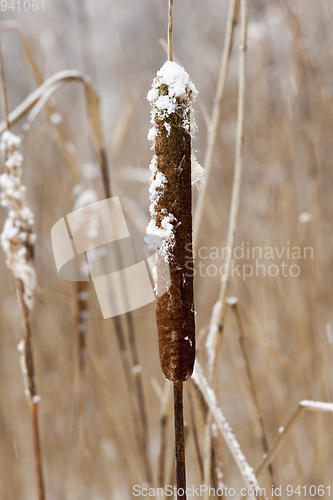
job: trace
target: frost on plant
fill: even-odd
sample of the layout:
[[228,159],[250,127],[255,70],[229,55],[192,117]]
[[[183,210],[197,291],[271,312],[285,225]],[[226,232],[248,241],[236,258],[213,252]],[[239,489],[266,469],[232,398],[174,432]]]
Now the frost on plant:
[[1,245],[6,257],[6,264],[13,273],[15,277],[21,280],[23,284],[23,298],[26,305],[31,310],[33,306],[33,293],[36,286],[36,276],[33,261],[33,247],[37,236],[33,233],[34,218],[34,214],[27,206],[25,202],[25,196],[26,188],[22,183],[21,179],[22,175],[22,166],[23,158],[19,151],[21,140],[9,131],[5,131],[1,137],[1,148],[4,158],[4,173],[0,176],[1,196],[1,205],[8,210],[8,217],[5,223],[3,231],[1,235]]
[[165,378],[174,382],[184,382],[191,376],[195,355],[195,327],[193,285],[193,277],[186,276],[189,255],[187,249],[192,241],[192,189],[193,173],[195,183],[199,183],[200,169],[191,154],[191,141],[195,126],[192,117],[192,103],[197,95],[197,91],[185,70],[174,62],[167,61],[158,72],[148,96],[151,106],[151,128],[148,135],[155,153],[150,165],[151,183],[149,190],[151,219],[147,227],[149,250],[156,250],[156,264],[153,274],[157,294],[156,317],[161,367]]
[[[172,116],[181,105],[184,118],[182,124],[183,129],[193,134],[196,129],[192,108],[192,104],[198,93],[187,72],[175,62],[167,61],[157,73],[147,97],[152,106],[151,117],[151,127],[148,134],[148,139],[153,142],[152,149],[156,148],[156,141],[160,133],[159,127],[165,128],[168,138],[171,133]],[[168,262],[171,251],[175,244],[175,229],[179,223],[174,214],[166,211],[157,217],[156,210],[157,203],[163,198],[164,191],[168,188],[168,180],[162,172],[157,169],[158,158],[155,153],[150,165],[151,177],[151,183],[149,191],[150,199],[150,211],[151,219],[147,228],[147,234],[160,236],[164,241],[161,251]],[[199,189],[202,183],[204,171],[197,161],[193,153],[191,159],[191,180]],[[182,163],[177,168],[182,172]],[[151,250],[155,249],[150,245]]]
[[215,304],[213,308],[209,331],[206,340],[205,345],[207,353],[207,363],[210,376],[213,371],[216,353],[216,349],[219,326],[219,321],[222,305],[222,303],[219,299]]
[[210,408],[214,409],[217,417],[216,422],[223,435],[225,440],[229,447],[243,476],[248,483],[248,485],[256,491],[261,490],[253,469],[248,463],[234,434],[232,429],[229,424],[220,407],[218,407],[215,393],[208,383],[203,373],[203,371],[198,361],[196,361],[194,371],[192,377],[195,383],[201,390],[204,396],[206,395],[206,402],[209,402]]

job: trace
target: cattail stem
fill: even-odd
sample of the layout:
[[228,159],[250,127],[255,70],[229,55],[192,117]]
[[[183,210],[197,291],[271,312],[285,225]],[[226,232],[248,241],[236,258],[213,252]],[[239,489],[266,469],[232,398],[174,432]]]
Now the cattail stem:
[[150,246],[151,251],[158,248],[154,273],[157,296],[156,309],[156,319],[161,369],[166,379],[174,383],[175,449],[177,494],[177,499],[185,499],[186,484],[183,411],[183,383],[191,377],[195,359],[195,323],[193,274],[187,272],[189,263],[193,261],[192,248],[192,184],[195,177],[192,168],[192,163],[200,173],[200,168],[191,152],[191,143],[193,128],[191,121],[191,104],[198,93],[184,69],[172,61],[172,13],[173,1],[169,0],[168,60],[158,72],[148,96],[152,106],[151,122],[153,126],[147,136],[153,141],[155,153],[150,168],[152,174],[152,184],[150,188],[150,206],[151,220],[147,228],[147,234],[156,236],[162,240],[162,245],[156,247],[154,241]]
[[177,500],[186,500],[186,479],[185,456],[184,422],[183,413],[183,382],[174,383],[174,412],[175,434],[175,450],[176,472]]

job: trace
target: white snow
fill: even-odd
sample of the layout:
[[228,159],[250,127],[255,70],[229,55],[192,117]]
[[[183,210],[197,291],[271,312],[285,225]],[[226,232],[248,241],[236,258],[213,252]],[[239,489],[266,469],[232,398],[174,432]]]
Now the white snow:
[[188,335],[187,338],[186,336],[184,340],[188,341],[190,344],[190,346],[192,346],[192,342],[189,338]]
[[328,412],[333,412],[333,403],[323,402],[308,400],[304,400],[299,403],[300,405],[305,407],[309,410],[316,410]]
[[[159,71],[153,81],[152,87],[148,93],[147,98],[150,103],[152,108],[151,115],[151,122],[152,126],[148,133],[148,139],[152,141],[152,149],[154,149],[154,145],[158,132],[155,124],[162,121],[169,136],[172,126],[168,123],[167,119],[176,109],[181,102],[185,109],[185,113],[189,118],[184,119],[183,126],[187,131],[195,129],[194,121],[192,120],[193,114],[191,105],[198,93],[195,87],[191,81],[187,72],[179,65],[172,61],[166,61]],[[149,168],[152,174],[151,181],[151,185],[149,189],[150,201],[150,208],[151,220],[146,229],[147,234],[155,235],[163,238],[163,243],[161,251],[167,263],[170,256],[170,251],[173,247],[175,243],[175,237],[174,232],[175,228],[179,223],[172,213],[166,213],[161,221],[156,222],[156,205],[162,196],[164,191],[168,188],[168,182],[163,173],[158,171],[157,156],[154,155]],[[193,155],[191,160],[192,166],[191,170],[192,184],[196,184],[199,189],[203,179],[203,170]],[[149,249],[153,250],[151,244]]]
[[78,191],[79,192],[75,202],[74,205],[74,210],[75,210],[79,209],[96,202],[98,201],[98,197],[95,190],[91,189],[84,189],[83,190],[81,186],[76,186],[76,188],[74,188],[74,193],[72,194],[76,195]]
[[82,291],[84,292],[80,292],[78,295],[80,301],[88,301],[90,296],[90,293],[86,291]]
[[25,199],[26,187],[21,184],[23,156],[18,151],[21,144],[21,140],[9,131],[5,131],[1,137],[1,149],[4,155],[5,161],[5,171],[0,177],[0,185],[2,189],[0,200],[2,206],[8,209],[8,217],[4,225],[3,231],[1,235],[1,245],[6,257],[6,265],[13,272],[14,276],[22,281],[24,290],[23,295],[24,302],[28,308],[32,309],[33,305],[33,293],[36,286],[36,276],[32,258],[32,247],[36,240],[36,236],[33,232],[34,218],[33,212],[26,206]]
[[100,168],[98,164],[90,163],[83,163],[81,166],[81,170],[84,177],[88,179],[98,179],[100,176]]
[[191,159],[191,181],[192,185],[196,185],[196,186],[199,191],[201,187],[204,182],[204,169],[198,162],[194,154],[192,154]]
[[[155,127],[155,121],[157,117],[160,120],[165,119],[174,112],[180,99],[182,98],[191,116],[191,102],[194,101],[198,93],[194,85],[190,80],[188,73],[183,68],[173,61],[166,61],[158,72],[153,82],[152,86],[147,95],[147,100],[152,104],[151,122],[153,126],[148,133],[148,139],[154,141],[157,135],[157,131]],[[165,121],[166,130],[170,133],[170,125]],[[189,126],[188,120],[183,124],[188,130]]]
[[62,117],[60,113],[52,113],[51,117],[50,115],[50,120],[52,124],[57,125],[61,124],[63,120],[62,121]]
[[209,331],[206,340],[205,345],[207,353],[207,362],[209,373],[211,374],[213,369],[215,358],[216,352],[216,348],[218,333],[218,326],[220,318],[220,315],[222,304],[219,299],[214,305],[211,318]]
[[228,297],[226,300],[227,305],[232,306],[236,305],[239,301],[238,297]]
[[[165,215],[161,222],[161,227],[157,226],[155,219],[151,219],[146,229],[147,235],[155,235],[163,239],[163,244],[161,248],[161,252],[164,256],[167,262],[170,255],[170,251],[175,244],[174,226],[172,223],[176,221],[175,217],[170,213],[167,215]],[[159,240],[150,239],[148,245],[148,250],[156,250],[160,247]]]
[[17,348],[20,353],[20,364],[22,375],[23,375],[24,391],[26,398],[34,404],[38,404],[40,400],[40,398],[38,395],[34,395],[31,399],[31,394],[29,389],[28,372],[26,359],[25,340],[22,339],[17,346]]
[[24,354],[25,350],[25,341],[22,339],[17,346],[18,351],[22,354]]
[[8,131],[5,131],[2,135],[2,141],[0,147],[1,151],[4,152],[8,149],[12,149],[17,150],[21,145],[21,140],[19,137]]
[[330,323],[326,323],[326,331],[327,339],[330,344],[333,344],[333,331],[332,324]]
[[151,201],[155,204],[163,193],[165,185],[167,184],[167,180],[165,176],[164,176],[162,172],[157,172],[149,188],[149,192]]
[[[155,100],[158,95],[156,91],[161,84],[167,85],[169,89],[168,94],[172,97],[187,97],[188,91],[190,89],[193,93],[195,98],[198,92],[193,84],[190,80],[188,73],[179,65],[176,62],[167,60],[161,68],[157,73],[157,76],[154,81],[155,85],[153,87],[152,91],[149,91],[148,96],[149,101]],[[158,86],[155,84],[159,84]]]
[[253,470],[249,465],[231,428],[220,408],[217,405],[216,397],[214,391],[212,390],[203,374],[203,370],[198,362],[196,360],[192,377],[196,385],[200,388],[205,399],[212,411],[217,425],[222,433],[226,442],[228,445],[245,480],[247,481],[248,485],[255,489],[259,489],[260,488],[256,477]]
[[312,220],[313,216],[312,214],[308,212],[304,212],[299,215],[299,221],[300,223],[304,223],[308,222]]
[[131,372],[135,375],[141,372],[142,370],[142,366],[140,365],[134,365],[131,370]]

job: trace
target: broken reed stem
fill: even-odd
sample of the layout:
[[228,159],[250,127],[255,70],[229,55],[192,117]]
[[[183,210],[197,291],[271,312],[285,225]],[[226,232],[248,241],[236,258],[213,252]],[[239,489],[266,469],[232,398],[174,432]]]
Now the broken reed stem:
[[175,433],[175,450],[176,472],[177,500],[186,500],[186,485],[185,452],[184,427],[183,408],[183,382],[174,383],[174,411]]
[[227,270],[226,275],[222,275],[219,299],[221,305],[218,317],[218,332],[213,371],[212,385],[215,386],[216,375],[218,363],[218,358],[222,342],[223,331],[225,319],[226,307],[226,301],[230,283],[229,278],[230,268],[232,260],[240,201],[240,196],[242,175],[244,147],[245,114],[246,94],[246,78],[247,56],[247,0],[241,0],[241,40],[239,48],[240,53],[239,64],[239,84],[238,107],[237,130],[236,143],[235,166],[233,183],[231,205],[227,241],[227,247],[228,249],[225,266]]
[[[229,250],[227,253],[225,267],[227,270],[226,275],[222,275],[219,297],[218,301],[214,307],[211,319],[211,327],[216,331],[214,342],[215,344],[213,364],[209,379],[213,389],[214,389],[216,382],[219,353],[222,345],[223,331],[226,309],[226,301],[229,288],[229,275],[235,238],[237,219],[239,208],[242,170],[244,141],[245,111],[246,85],[247,41],[247,0],[240,0],[241,4],[241,35],[239,65],[239,82],[238,105],[237,130],[236,141],[235,166],[232,194],[227,241],[227,247]],[[205,456],[206,460],[205,475],[205,484],[208,484],[208,480],[210,472],[209,462],[211,457],[210,449],[212,445],[212,440],[210,436],[205,443]],[[231,45],[234,22],[236,18],[237,8],[237,1],[230,5],[229,20],[232,20],[229,42]],[[202,205],[198,210],[198,222],[203,213],[204,202],[202,197]],[[207,424],[210,429],[212,422],[212,415],[210,411],[207,416]],[[216,106],[216,128],[218,125],[220,113],[220,108]],[[211,149],[211,155],[213,152],[213,148],[214,144],[212,142]],[[223,88],[221,86],[221,96],[223,92]],[[221,77],[223,81],[224,71]],[[197,228],[201,227],[199,222]]]
[[173,60],[173,0],[169,0],[168,22],[168,60],[171,61]]
[[[57,116],[61,118],[61,115],[55,103],[51,102],[47,102],[45,108],[49,116],[51,126],[54,132],[55,140],[70,171],[77,182],[79,182],[80,176],[80,167],[75,152],[73,152],[73,144],[69,145],[68,136],[67,136],[63,126],[62,120],[59,120],[55,123],[51,116]],[[19,24],[15,21],[11,20],[0,23],[0,31],[14,31],[18,34],[22,44],[25,57],[34,79],[37,85],[43,85],[43,76],[39,69],[33,54],[32,48],[28,40],[21,30]]]
[[281,433],[280,431],[277,438],[276,438],[272,447],[269,451],[263,458],[256,470],[256,475],[259,475],[265,467],[269,465],[272,461],[281,447],[285,440],[289,435],[301,418],[302,418],[306,411],[323,412],[328,412],[333,413],[333,404],[331,403],[303,400],[298,405],[287,422]]
[[[267,454],[269,449],[267,435],[265,427],[262,413],[260,407],[256,389],[249,358],[246,345],[244,334],[244,330],[239,310],[238,303],[235,303],[231,306],[233,310],[235,315],[238,331],[238,339],[242,355],[245,365],[245,367],[249,384],[252,401],[256,414],[262,433],[261,438],[264,454]],[[273,487],[275,488],[274,474],[272,465],[270,463],[269,467],[269,471]]]
[[271,463],[287,437],[302,417],[306,411],[306,407],[302,406],[299,404],[287,422],[284,428],[282,433],[279,434],[272,447],[267,454],[265,454],[261,462],[257,468],[255,472],[257,476],[261,473],[263,469]]
[[209,413],[215,421],[220,432],[232,455],[245,483],[246,487],[254,489],[254,494],[249,496],[254,500],[261,497],[257,493],[257,491],[260,487],[252,468],[249,465],[226,419],[217,403],[215,392],[208,383],[203,374],[203,372],[199,362],[196,362],[195,369],[192,379],[201,393],[209,409]]
[[209,181],[213,164],[214,153],[218,130],[220,121],[221,109],[223,99],[225,91],[229,68],[230,59],[233,42],[234,32],[237,20],[238,10],[238,4],[239,0],[230,0],[223,50],[221,61],[219,77],[208,132],[207,143],[203,164],[205,172],[205,180],[199,193],[194,215],[193,232],[193,246],[195,250],[198,243],[200,231],[207,199]]

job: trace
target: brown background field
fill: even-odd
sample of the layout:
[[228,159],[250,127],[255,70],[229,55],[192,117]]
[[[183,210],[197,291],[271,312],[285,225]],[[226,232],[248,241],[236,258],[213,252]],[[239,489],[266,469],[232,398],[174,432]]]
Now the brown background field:
[[[299,277],[268,276],[232,277],[229,295],[238,297],[249,360],[270,446],[301,399],[332,402],[333,311],[332,248],[333,239],[332,202],[333,108],[332,35],[333,9],[330,0],[291,0],[286,7],[284,0],[249,1],[248,67],[243,178],[235,246],[256,247],[313,247],[313,259],[285,260],[287,265],[300,265]],[[34,349],[37,385],[40,396],[40,425],[47,500],[132,499],[132,485],[144,483],[142,460],[135,439],[135,430],[119,350],[112,321],[103,319],[93,288],[89,305],[90,318],[86,338],[87,349],[83,376],[84,418],[78,418],[78,390],[75,384],[76,285],[61,280],[56,273],[49,234],[54,223],[73,209],[76,182],[57,143],[51,117],[44,110],[35,122],[22,147],[28,203],[36,215],[36,266],[38,281],[33,318]],[[1,12],[1,23],[15,18],[32,47],[34,57],[44,79],[63,69],[77,69],[91,76],[99,94],[106,147],[109,160],[112,195],[119,195],[131,233],[144,233],[148,220],[148,167],[152,153],[146,137],[151,113],[146,96],[152,79],[167,57],[158,39],[166,36],[167,0],[117,1],[67,1],[45,0],[45,12]],[[31,433],[17,347],[23,333],[14,279],[0,258],[0,496],[2,500],[31,500],[35,498]],[[193,145],[199,162],[203,160],[208,132],[201,106],[211,114],[221,58],[228,6],[227,0],[175,0],[174,51],[198,89],[202,104],[194,105],[198,131]],[[209,197],[197,247],[222,247],[226,245],[234,164],[237,114],[239,30],[237,26],[209,187]],[[290,435],[272,463],[276,485],[329,485],[332,478],[333,414],[308,412]],[[237,330],[234,313],[228,308],[219,366],[217,392],[223,410],[251,466],[257,467],[263,454],[261,438],[241,352],[236,336]],[[160,399],[155,386],[165,387],[158,360],[154,303],[133,312],[135,334],[142,374],[149,425],[150,457],[154,478],[160,446]],[[84,185],[96,189],[101,200],[104,196],[101,179],[97,163],[90,137],[83,89],[73,82],[59,91],[53,100],[61,114],[66,143],[80,164]],[[9,110],[13,110],[37,86],[16,32],[1,32],[1,37]],[[205,369],[207,360],[205,344],[212,308],[219,295],[219,275],[195,278],[195,298],[197,314],[198,358]],[[188,403],[186,399],[188,485],[201,484]],[[229,452],[224,446],[225,483],[240,490],[244,484]],[[172,484],[173,425],[169,426],[166,462],[166,484]],[[262,486],[271,484],[267,468],[259,478]],[[206,259],[201,264],[223,265],[223,259]],[[204,447],[204,436],[197,419],[200,449]],[[237,259],[237,264],[255,264],[255,259]],[[282,264],[278,257],[260,264]],[[0,210],[1,227],[6,219],[5,209]],[[12,129],[20,134],[23,120]],[[125,318],[120,318],[126,332]],[[194,188],[194,204],[198,195]]]

